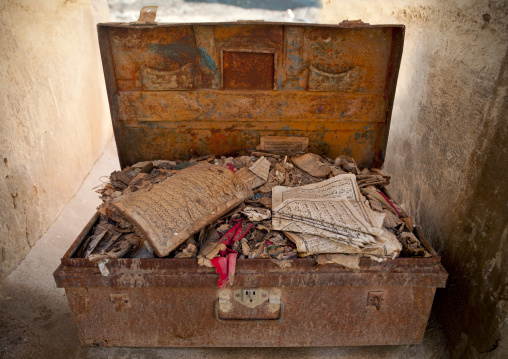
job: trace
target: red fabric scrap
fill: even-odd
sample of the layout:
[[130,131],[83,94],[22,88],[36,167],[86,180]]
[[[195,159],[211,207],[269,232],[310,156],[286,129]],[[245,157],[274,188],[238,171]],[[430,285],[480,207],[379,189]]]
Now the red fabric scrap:
[[238,253],[234,251],[230,251],[232,252],[228,254],[227,260],[228,262],[228,283],[232,284],[233,286],[236,267],[236,261]]
[[[219,288],[224,288],[229,283],[233,284],[236,268],[236,261],[238,253],[232,249],[227,247],[225,250],[219,252],[219,257],[216,257],[211,260],[212,265],[215,267],[216,271],[219,275],[218,284]],[[242,232],[242,224],[244,219],[241,218],[236,220],[232,220],[231,223],[238,222],[224,234],[219,241],[227,246],[231,246],[234,242],[242,239],[254,226],[252,223],[248,225],[246,230]]]
[[216,257],[211,260],[212,265],[215,267],[216,271],[219,275],[219,279],[218,279],[217,283],[220,288],[224,288],[228,282],[228,262],[226,257]]
[[226,164],[226,166],[233,172],[235,172],[235,170],[232,164],[230,163]]
[[396,208],[384,193],[378,190],[378,191],[385,199],[395,211],[400,219],[401,218],[403,217],[401,215]]
[[242,223],[242,221],[240,221],[230,229],[220,238],[220,242],[226,245],[227,247],[233,241],[238,231],[241,231]]

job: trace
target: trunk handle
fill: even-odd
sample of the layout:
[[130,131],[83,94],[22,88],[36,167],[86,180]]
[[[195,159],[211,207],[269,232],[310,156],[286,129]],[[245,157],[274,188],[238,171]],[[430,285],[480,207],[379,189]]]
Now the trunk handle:
[[284,318],[284,302],[280,299],[280,304],[279,317],[275,319],[233,319],[221,318],[219,315],[219,308],[220,306],[219,299],[216,299],[214,306],[214,311],[215,317],[219,322],[228,323],[240,323],[259,324],[276,323],[280,323]]

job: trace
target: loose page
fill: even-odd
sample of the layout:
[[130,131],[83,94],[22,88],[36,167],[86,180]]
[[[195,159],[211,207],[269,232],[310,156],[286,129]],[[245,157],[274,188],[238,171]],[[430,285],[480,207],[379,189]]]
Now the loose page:
[[381,229],[373,227],[362,218],[354,209],[348,200],[344,198],[338,198],[336,199],[292,199],[286,200],[273,209],[272,220],[272,227],[276,230],[305,233],[323,236],[337,239],[349,244],[353,244],[363,247],[380,243],[380,239],[375,237],[382,233]]
[[229,168],[203,163],[183,169],[179,173],[160,183],[153,186],[150,191],[135,192],[112,203],[126,218],[142,232],[158,256],[164,257],[186,240],[189,236],[199,231],[203,226],[214,221],[253,195],[251,189],[237,176]]
[[356,183],[356,176],[352,174],[341,174],[324,181],[318,183],[297,187],[293,187],[277,186],[272,189],[272,209],[279,205],[285,200],[297,198],[320,199],[324,199],[345,198],[349,200],[356,212],[362,216],[365,221],[375,227],[381,227],[384,215],[374,213],[363,203],[364,199],[359,188]]
[[245,167],[241,169],[235,174],[245,183],[246,183],[249,188],[253,189],[259,187],[267,182],[254,173],[249,169]]
[[361,201],[361,193],[356,183],[356,177],[352,174],[342,174],[321,182],[298,187],[291,187],[277,186],[272,189],[273,207],[277,206],[285,200],[297,198],[345,198],[351,201]]
[[372,255],[380,257],[392,256],[394,251],[400,251],[400,246],[398,246],[398,240],[394,238],[381,246],[377,246],[372,248],[360,248],[356,246],[348,245],[330,238],[315,235],[291,232],[283,232],[296,246],[298,252],[311,254],[324,253],[340,253],[353,254]]
[[274,187],[272,193],[273,206],[274,210],[272,224],[274,228],[290,233],[289,237],[294,239],[299,251],[313,253],[362,253],[373,250],[369,255],[386,256],[400,251],[400,244],[391,233],[382,229],[385,214],[372,211],[364,201],[354,175],[350,174],[342,174],[322,182],[294,188],[281,186]]
[[261,178],[265,181],[267,181],[270,170],[271,162],[263,156],[262,156],[248,169],[251,171]]
[[300,156],[292,157],[291,160],[295,166],[306,172],[312,176],[326,178],[331,172],[331,168],[329,164],[320,156],[316,154],[311,153],[307,153]]

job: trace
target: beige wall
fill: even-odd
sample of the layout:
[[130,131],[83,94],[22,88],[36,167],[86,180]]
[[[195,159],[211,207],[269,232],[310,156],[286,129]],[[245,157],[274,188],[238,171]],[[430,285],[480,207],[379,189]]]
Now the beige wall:
[[0,226],[0,280],[12,271],[59,214],[63,207],[79,188],[83,179],[104,148],[112,133],[95,26],[98,21],[107,21],[109,15],[106,1],[90,0],[13,0],[1,2],[0,7]]
[[491,352],[488,357],[506,349],[508,334],[503,326],[507,319],[508,205],[506,174],[508,170],[507,93],[508,6],[504,0],[457,1],[449,0],[438,1],[420,0],[383,1],[323,0],[323,22],[337,23],[345,19],[361,19],[372,24],[393,23],[406,25],[406,37],[391,126],[385,169],[392,177],[391,191],[404,203],[418,222],[425,226],[425,232],[443,258],[443,262],[450,274],[447,289],[439,291],[434,306],[450,340],[452,357],[475,357],[480,352]]

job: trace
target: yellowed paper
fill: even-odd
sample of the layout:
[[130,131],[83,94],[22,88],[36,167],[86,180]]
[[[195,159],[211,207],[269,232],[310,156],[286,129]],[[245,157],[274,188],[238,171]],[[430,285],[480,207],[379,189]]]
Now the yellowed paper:
[[245,167],[241,169],[236,173],[238,177],[252,189],[259,187],[267,182],[254,173],[249,169]]
[[214,221],[253,195],[251,189],[236,175],[226,167],[213,165],[206,163],[200,163],[194,166],[186,168],[168,179],[153,186],[150,191],[135,192],[112,203],[122,214],[142,232],[158,256],[163,257],[175,249],[191,235],[199,231],[203,226]]
[[297,198],[320,199],[347,198],[355,210],[366,222],[374,227],[379,228],[382,226],[384,215],[372,211],[365,202],[366,201],[356,183],[356,176],[352,174],[341,174],[321,182],[298,187],[293,187],[277,186],[272,189],[272,208],[274,208],[285,200]]
[[301,233],[287,232],[283,232],[296,246],[298,252],[310,254],[327,253],[339,253],[368,255],[372,255],[380,257],[392,257],[394,252],[400,251],[397,238],[394,236],[391,237],[387,236],[388,240],[380,246],[378,246],[371,248],[362,248],[342,243],[334,239],[315,235]]
[[301,152],[306,152],[308,148],[309,141],[309,137],[302,137],[280,136],[262,136],[260,140],[260,144],[258,147],[259,150],[268,152],[272,153],[276,153],[290,155]]
[[294,199],[286,200],[273,209],[272,220],[272,226],[274,230],[312,234],[325,237],[334,238],[344,243],[364,247],[374,246],[382,243],[379,237],[382,233],[381,229],[373,227],[363,219],[354,209],[347,199],[341,198],[336,199]]
[[270,165],[271,167],[270,161],[263,156],[262,156],[249,168],[250,170],[265,181],[267,181],[270,170]]
[[360,257],[362,257],[358,255],[336,254],[319,254],[316,261],[317,265],[332,264],[337,264],[342,266],[346,269],[356,271],[360,269]]
[[356,177],[352,174],[342,174],[318,183],[297,187],[293,187],[277,186],[272,189],[272,206],[275,207],[284,201],[289,199],[300,198],[345,198],[350,201],[361,201],[362,198],[360,190],[356,184]]
[[324,162],[321,157],[315,154],[311,153],[307,153],[297,157],[292,157],[291,159],[292,163],[302,170],[315,177],[327,177],[331,172],[331,168],[329,164]]
[[[356,175],[348,174],[342,174],[322,182],[294,188],[281,186],[274,187],[272,193],[272,204],[273,208],[272,223],[275,229],[293,232],[298,251],[308,253],[367,253],[366,249],[376,249],[372,255],[383,256],[390,256],[395,252],[400,252],[401,248],[400,244],[393,235],[382,228],[385,214],[373,211],[369,208],[356,183]],[[340,245],[350,247],[347,251]]]

